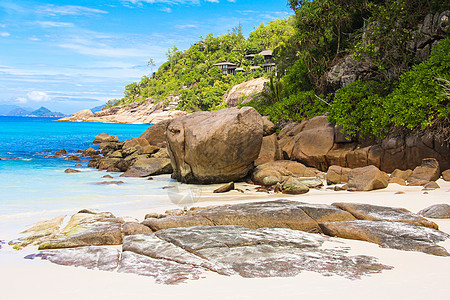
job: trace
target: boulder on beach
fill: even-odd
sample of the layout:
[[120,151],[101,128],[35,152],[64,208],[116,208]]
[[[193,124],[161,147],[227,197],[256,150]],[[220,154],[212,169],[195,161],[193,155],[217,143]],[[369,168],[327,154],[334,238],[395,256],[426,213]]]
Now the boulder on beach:
[[388,178],[387,174],[381,171],[376,167],[371,165],[366,167],[352,169],[349,176],[348,186],[348,190],[355,191],[369,191],[373,190],[386,188],[388,185]]
[[89,109],[85,109],[75,113],[68,117],[64,117],[64,118],[57,120],[60,121],[83,121],[88,119],[92,117],[94,117],[94,113]]
[[93,144],[97,144],[113,142],[118,142],[119,140],[117,136],[113,136],[106,133],[99,133],[95,138],[93,142]]
[[154,175],[167,174],[172,174],[172,167],[170,159],[164,158],[143,158],[135,161],[133,165],[124,173],[120,176],[127,177],[145,177]]
[[412,173],[407,179],[409,185],[424,185],[430,181],[436,181],[440,176],[440,169],[438,161],[434,158],[426,158],[422,160],[421,165],[415,168]]
[[450,181],[450,169],[443,171],[442,174],[442,178],[446,181]]
[[232,108],[211,112],[198,112],[172,120],[166,132],[166,136],[173,169],[173,177],[182,183],[221,183],[239,180],[246,176],[253,167],[253,163],[259,155],[263,136],[263,124],[261,115],[253,108],[245,107],[240,109]]
[[294,161],[282,160],[277,161],[269,162],[257,166],[253,171],[252,175],[252,179],[255,183],[268,186],[276,184],[285,180],[289,177],[314,177],[321,172],[313,168],[309,168],[302,164]]
[[268,136],[264,136],[263,139],[260,152],[258,158],[257,158],[254,163],[256,167],[257,166],[265,163],[282,159],[282,154],[278,143],[277,134],[273,134]]
[[352,169],[339,166],[335,165],[333,165],[329,167],[329,168],[326,175],[327,183],[329,185],[345,183],[348,183],[350,174]]

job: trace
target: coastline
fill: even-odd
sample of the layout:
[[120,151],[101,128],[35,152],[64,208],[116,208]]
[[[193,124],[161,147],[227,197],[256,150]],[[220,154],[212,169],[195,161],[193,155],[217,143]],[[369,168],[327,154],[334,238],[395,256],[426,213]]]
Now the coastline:
[[[379,297],[417,299],[431,298],[436,299],[446,299],[448,292],[446,284],[450,260],[446,257],[438,257],[422,253],[381,248],[377,245],[361,241],[340,239],[344,247],[350,247],[350,254],[375,256],[383,264],[394,266],[394,270],[388,270],[355,280],[351,280],[338,276],[323,276],[317,273],[304,271],[296,277],[272,278],[243,278],[239,276],[223,276],[208,272],[205,278],[190,281],[174,286],[155,284],[153,278],[131,274],[86,269],[81,267],[68,267],[53,264],[47,261],[22,259],[26,255],[37,251],[28,248],[16,253],[5,247],[0,250],[0,260],[2,288],[1,295],[9,299],[42,298],[53,299],[63,297],[67,299],[110,299],[129,298],[144,299],[143,295],[162,296],[167,300],[182,297],[186,299],[202,298],[211,299],[270,299],[275,297],[285,299],[297,296],[320,299],[331,297],[335,299],[379,299]],[[224,194],[212,194],[215,185],[201,186],[201,195],[191,206],[205,206],[259,201],[264,200],[285,198],[291,200],[311,203],[330,204],[334,202],[356,202],[407,208],[414,213],[432,204],[447,203],[450,190],[450,183],[439,179],[438,183],[442,188],[424,193],[421,187],[408,187],[392,184],[386,189],[368,192],[338,192],[330,190],[312,190],[307,194],[294,196],[286,195],[268,195],[264,193],[248,192],[244,195],[235,191]],[[172,204],[156,209],[142,209],[129,211],[127,215],[142,220],[145,213],[154,212],[162,212],[167,209],[180,208],[180,204]],[[442,231],[450,233],[450,220],[430,219],[438,224]],[[247,184],[239,183],[239,188],[245,188]],[[449,240],[443,246],[450,248]],[[405,194],[394,194],[401,190]],[[191,185],[187,189],[199,187]]]

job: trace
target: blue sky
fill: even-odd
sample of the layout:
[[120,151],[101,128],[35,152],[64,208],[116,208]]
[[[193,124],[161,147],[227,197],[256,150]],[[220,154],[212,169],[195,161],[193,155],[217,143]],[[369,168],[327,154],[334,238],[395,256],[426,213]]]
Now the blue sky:
[[266,23],[272,19],[288,17],[292,12],[287,5],[287,0],[254,1],[246,0],[94,0],[44,1],[0,0],[0,104],[16,104],[21,106],[37,108],[42,105],[54,110],[69,114],[82,109],[101,105],[109,99],[122,97],[125,85],[138,80],[144,75],[152,72],[147,66],[148,59],[152,57],[158,66],[165,61],[167,49],[175,45],[181,50],[185,50],[202,36],[212,33],[216,36],[232,28],[241,24],[246,35],[262,22]]

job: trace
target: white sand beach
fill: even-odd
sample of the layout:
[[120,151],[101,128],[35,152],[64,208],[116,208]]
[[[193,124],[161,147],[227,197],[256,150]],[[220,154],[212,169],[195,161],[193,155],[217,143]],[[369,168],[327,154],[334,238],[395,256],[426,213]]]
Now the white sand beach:
[[[393,266],[393,270],[388,270],[353,280],[338,276],[323,276],[317,273],[304,271],[296,277],[284,278],[243,278],[239,276],[223,276],[209,272],[204,279],[188,281],[177,285],[168,285],[156,284],[153,278],[137,275],[86,269],[81,267],[69,267],[53,264],[47,261],[22,259],[26,255],[38,251],[29,247],[19,252],[6,245],[0,251],[0,298],[5,299],[147,299],[151,298],[168,299],[287,299],[302,297],[306,299],[448,299],[449,291],[448,278],[450,267],[450,258],[430,255],[422,253],[381,248],[377,245],[361,241],[340,239],[344,245],[351,248],[350,255],[368,255],[376,257],[380,263]],[[450,183],[441,179],[437,181],[441,189],[424,192],[421,187],[407,187],[394,184],[383,190],[367,192],[338,192],[330,190],[312,190],[307,194],[295,196],[273,195],[252,192],[248,195],[233,191],[226,194],[213,194],[204,190],[212,191],[215,186],[204,186],[195,206],[202,206],[285,198],[304,202],[329,204],[336,202],[368,203],[378,205],[406,208],[412,212],[416,212],[433,204],[444,203],[450,204]],[[442,231],[450,233],[450,219],[444,220],[432,219]],[[141,220],[148,211],[136,210],[125,213]],[[441,246],[450,249],[450,239]],[[178,204],[167,208],[179,208]],[[405,193],[395,194],[400,191]]]

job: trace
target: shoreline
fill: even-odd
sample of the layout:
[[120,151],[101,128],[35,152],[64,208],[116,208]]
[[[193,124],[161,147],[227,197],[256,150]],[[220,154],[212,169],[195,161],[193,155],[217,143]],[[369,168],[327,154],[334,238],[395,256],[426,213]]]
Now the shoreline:
[[[340,239],[344,247],[350,247],[350,255],[367,255],[376,257],[380,263],[391,265],[394,269],[352,280],[337,276],[324,276],[306,270],[295,277],[246,278],[237,275],[231,276],[222,276],[209,271],[203,279],[188,281],[174,286],[170,285],[155,284],[153,278],[139,275],[86,269],[81,267],[70,267],[57,265],[38,259],[31,261],[23,258],[26,254],[37,253],[29,247],[17,252],[12,252],[6,244],[0,251],[0,260],[2,288],[1,295],[9,299],[23,299],[32,297],[36,299],[54,299],[62,297],[69,299],[109,299],[130,298],[143,299],[145,295],[162,296],[166,299],[184,298],[247,299],[270,299],[274,297],[285,299],[298,296],[321,299],[328,297],[335,299],[380,299],[378,297],[418,299],[430,298],[437,299],[446,299],[448,292],[446,281],[450,264],[450,259],[446,257],[438,257],[417,252],[381,248],[377,245],[361,241]],[[212,194],[215,185],[202,186],[201,196],[191,206],[206,206],[281,199],[286,199],[310,203],[330,204],[334,202],[344,202],[367,203],[396,207],[404,207],[415,213],[431,204],[448,203],[450,191],[450,183],[439,178],[438,183],[442,188],[424,194],[421,187],[408,187],[392,184],[385,189],[368,192],[354,192],[311,189],[309,194],[299,195],[268,194],[251,192],[247,195],[234,191],[224,194]],[[162,212],[167,209],[180,208],[179,204],[172,204],[156,209],[142,209],[131,211],[129,216],[142,220],[146,212]],[[430,219],[438,224],[442,231],[450,233],[450,220]],[[238,183],[239,188],[246,187],[247,183]],[[450,240],[443,245],[449,250]],[[405,194],[394,194],[402,190]],[[192,184],[188,189],[198,187]],[[28,289],[23,289],[24,284]]]

